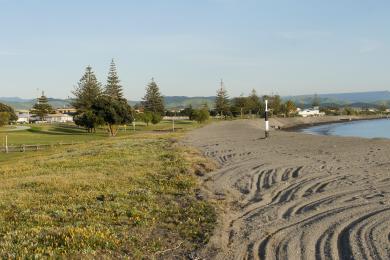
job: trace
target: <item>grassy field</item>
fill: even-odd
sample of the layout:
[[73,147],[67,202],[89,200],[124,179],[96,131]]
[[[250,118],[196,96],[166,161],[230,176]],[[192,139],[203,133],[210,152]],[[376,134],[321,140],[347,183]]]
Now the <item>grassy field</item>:
[[[43,144],[72,143],[88,142],[94,140],[100,140],[107,137],[107,131],[103,128],[99,128],[95,134],[89,134],[83,129],[78,128],[74,125],[58,124],[46,124],[44,125],[28,125],[31,129],[20,131],[12,131],[15,127],[10,126],[8,127],[0,128],[0,133],[1,145],[4,145],[4,140],[5,136],[8,136],[8,145],[37,144]],[[148,126],[141,122],[136,122],[135,133],[133,130],[133,126],[121,126],[118,136],[126,136],[141,132],[150,131],[172,131],[172,121],[163,121],[156,125],[151,124]],[[175,129],[180,132],[181,131],[198,126],[195,122],[186,120],[175,121]]]
[[[3,154],[0,163],[0,258],[68,257],[75,258],[159,258],[184,256],[209,239],[216,219],[214,210],[211,204],[195,197],[197,185],[193,170],[199,167],[206,171],[214,167],[195,151],[178,146],[175,141],[181,133],[151,133],[152,127],[139,126],[143,131],[124,133],[115,138],[107,138],[102,131],[90,137],[82,132],[78,133],[71,132],[69,140],[87,141],[81,144],[35,152]],[[53,142],[68,136],[64,131],[47,126],[37,130],[8,133],[13,138],[19,137],[28,139],[33,136],[42,141]],[[191,124],[183,122],[183,128],[195,127]],[[155,128],[164,129],[168,124],[163,123]],[[47,134],[43,131],[52,132],[61,132],[62,134]]]

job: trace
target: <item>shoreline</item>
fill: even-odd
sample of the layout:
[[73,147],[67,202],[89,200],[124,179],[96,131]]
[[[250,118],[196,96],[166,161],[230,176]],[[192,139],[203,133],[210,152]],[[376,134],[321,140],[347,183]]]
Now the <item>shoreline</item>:
[[[300,132],[300,130],[311,127],[332,124],[339,124],[358,121],[365,121],[374,120],[387,119],[390,117],[380,116],[324,116],[320,117],[313,117],[299,118],[296,120],[298,118],[271,118],[271,126],[274,128],[279,127],[279,130],[290,132]],[[295,121],[297,122],[290,122]]]

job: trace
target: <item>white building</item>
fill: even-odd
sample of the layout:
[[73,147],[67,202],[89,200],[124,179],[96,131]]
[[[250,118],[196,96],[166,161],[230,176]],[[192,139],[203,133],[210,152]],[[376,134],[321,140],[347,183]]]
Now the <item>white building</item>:
[[15,122],[20,123],[29,123],[30,118],[30,114],[28,113],[21,113],[17,115],[18,117],[17,121]]
[[21,123],[21,124],[25,123],[29,123],[31,119],[32,116],[31,115],[29,111],[30,110],[19,110],[15,111],[18,118],[16,122],[17,123]]
[[49,123],[62,123],[73,122],[73,116],[66,114],[62,114],[56,113],[58,114],[50,114],[45,117],[45,121],[47,121]]
[[314,108],[304,109],[303,110],[299,108],[297,110],[299,115],[303,117],[307,117],[320,116],[324,116],[325,114],[324,112],[320,112],[319,109],[319,107],[312,107]]

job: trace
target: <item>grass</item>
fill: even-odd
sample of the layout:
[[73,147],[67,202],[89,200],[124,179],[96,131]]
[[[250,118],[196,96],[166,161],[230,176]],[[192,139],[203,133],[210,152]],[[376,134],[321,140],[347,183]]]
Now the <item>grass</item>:
[[[31,128],[27,130],[19,131],[10,131],[11,127],[6,127],[0,128],[0,133],[1,145],[4,145],[4,140],[5,136],[8,136],[8,144],[11,145],[48,144],[69,143],[76,143],[87,142],[95,140],[101,140],[107,138],[107,131],[103,128],[97,129],[97,133],[93,134],[86,133],[84,129],[80,129],[73,125],[59,124],[46,124],[42,125],[29,125]],[[172,127],[172,121],[163,121],[156,125],[151,124],[148,126],[141,122],[136,122],[136,133],[148,131],[164,130],[171,131]],[[175,121],[176,130],[181,131],[193,128],[197,125],[195,122],[186,120]],[[126,129],[123,125],[120,130],[119,136],[123,136],[134,135],[133,126],[127,126]]]
[[[196,199],[197,183],[193,173],[195,168],[210,169],[208,162],[195,151],[178,146],[174,140],[181,134],[167,134],[139,133],[137,134],[125,134],[116,138],[105,138],[98,133],[95,139],[82,144],[36,152],[8,154],[0,160],[0,258],[63,258],[131,258],[136,259],[172,256],[183,256],[208,240],[216,220],[214,209],[209,202]],[[55,129],[44,128],[24,134],[31,135],[44,136],[42,140],[53,141],[52,137],[62,137],[66,135],[46,134],[41,131],[60,132]],[[83,139],[84,133],[69,135]]]

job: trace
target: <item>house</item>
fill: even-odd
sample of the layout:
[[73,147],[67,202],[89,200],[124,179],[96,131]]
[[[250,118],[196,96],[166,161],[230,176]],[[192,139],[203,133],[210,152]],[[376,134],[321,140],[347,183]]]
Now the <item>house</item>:
[[45,121],[47,121],[49,123],[62,123],[73,122],[73,116],[66,114],[57,113],[55,114],[50,114],[45,117]]
[[29,110],[18,110],[16,111],[15,111],[18,118],[16,122],[17,123],[21,123],[21,124],[25,123],[29,123],[32,117],[34,117],[30,114]]
[[65,114],[72,115],[76,114],[77,110],[74,108],[57,108],[56,111],[56,113],[61,114]]
[[307,117],[320,116],[324,116],[325,114],[324,112],[320,112],[319,109],[319,107],[312,107],[314,108],[304,109],[303,110],[299,108],[297,110],[299,115],[303,117]]

